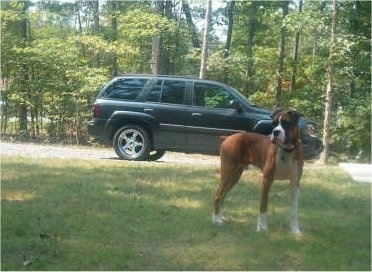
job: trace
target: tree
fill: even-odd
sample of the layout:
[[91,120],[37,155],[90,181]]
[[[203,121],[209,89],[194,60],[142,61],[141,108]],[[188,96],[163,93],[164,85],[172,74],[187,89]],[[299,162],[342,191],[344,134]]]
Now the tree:
[[[111,34],[109,38],[109,40],[113,43],[117,41],[118,37],[118,33],[117,6],[117,2],[115,1],[111,1],[110,5],[111,21]],[[114,51],[111,57],[111,72],[110,70],[111,77],[114,77],[118,75],[118,60],[117,53],[115,52]]]
[[185,15],[187,24],[190,32],[191,34],[191,38],[192,44],[194,48],[200,48],[200,46],[198,34],[195,24],[194,25],[193,20],[191,14],[191,10],[187,0],[182,0],[182,9]]
[[248,11],[248,15],[249,17],[247,21],[247,48],[246,52],[247,56],[247,60],[246,75],[245,73],[246,78],[246,82],[244,87],[244,91],[247,95],[251,92],[252,88],[252,80],[254,72],[253,65],[254,67],[253,52],[253,47],[254,35],[257,25],[257,18],[256,20],[257,12],[257,8],[260,3],[255,1],[252,1],[249,6]]
[[[295,85],[296,83],[296,78],[298,62],[299,43],[300,39],[300,31],[298,28],[295,34],[295,39],[293,53],[293,60],[292,69],[291,82],[291,86],[290,84],[291,91],[294,91],[296,87]],[[303,1],[301,0],[299,2],[298,12],[301,13],[302,11]]]
[[[232,34],[234,22],[234,9],[236,2],[237,1],[233,0],[227,3],[227,16],[228,24],[227,35],[225,44],[224,49],[224,53],[223,57],[226,59],[230,56],[231,52],[231,48]],[[224,82],[227,83],[228,81],[228,69],[226,65],[224,65]]]
[[212,6],[212,2],[211,0],[207,0],[207,7],[205,17],[205,22],[203,39],[202,54],[200,68],[199,78],[204,79],[205,77],[206,68],[207,64],[208,56],[208,42],[210,27],[211,20]]
[[[164,39],[163,33],[159,33],[158,35],[153,36],[152,41],[152,54],[151,69],[153,74],[169,74],[169,59],[167,50],[163,43]],[[160,16],[164,16],[169,19],[172,17],[172,2],[167,0],[168,1],[155,1],[154,4],[155,8],[154,9],[156,14]]]
[[98,35],[100,31],[100,25],[99,8],[99,1],[97,0],[92,0],[94,1],[89,1],[89,3],[88,3],[92,10],[93,23],[92,30],[93,34]]
[[[280,108],[282,105],[282,84],[284,68],[285,43],[286,34],[285,30],[285,26],[282,22],[282,25],[280,29],[279,45],[278,54],[278,60],[276,72],[276,80],[275,91],[276,103],[276,107]],[[283,1],[282,4],[283,20],[284,20],[288,13],[288,8],[289,2],[287,1]]]
[[[27,132],[27,112],[28,114],[27,105],[27,97],[30,91],[28,86],[29,78],[29,73],[28,66],[22,63],[19,77],[22,78],[20,86],[22,88],[23,98],[23,102],[20,103],[19,108],[19,117],[20,131],[26,134]],[[28,12],[28,8],[30,7],[30,3],[31,2],[27,1],[20,2],[21,6],[21,25],[20,27],[21,45],[25,49],[30,41],[29,25]]]
[[332,12],[331,37],[327,67],[327,79],[326,96],[324,116],[323,139],[324,150],[321,155],[320,160],[321,163],[327,163],[329,155],[330,128],[331,117],[332,107],[332,103],[334,88],[333,89],[334,71],[333,66],[335,49],[334,49],[336,42],[336,32],[338,11],[337,0],[332,0],[333,8]]

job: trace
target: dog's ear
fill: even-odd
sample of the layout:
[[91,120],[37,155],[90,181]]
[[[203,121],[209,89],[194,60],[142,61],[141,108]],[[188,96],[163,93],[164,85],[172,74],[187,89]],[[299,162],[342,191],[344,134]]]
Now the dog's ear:
[[293,121],[293,122],[298,123],[299,120],[302,115],[298,111],[294,110],[292,110],[288,112],[291,117]]
[[272,113],[271,116],[272,119],[274,119],[278,113],[282,111],[283,110],[279,108],[275,108]]

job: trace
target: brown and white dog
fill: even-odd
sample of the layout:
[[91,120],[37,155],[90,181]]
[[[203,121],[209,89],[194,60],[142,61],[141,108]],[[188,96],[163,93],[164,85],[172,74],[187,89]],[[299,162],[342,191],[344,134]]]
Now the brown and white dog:
[[298,211],[299,189],[300,179],[302,175],[303,167],[303,158],[298,125],[300,115],[297,111],[277,110],[272,115],[274,128],[270,137],[261,134],[244,132],[234,134],[225,138],[221,144],[220,148],[221,170],[221,181],[217,191],[214,196],[214,207],[213,222],[216,224],[222,224],[225,218],[222,213],[222,205],[227,194],[239,180],[244,169],[248,165],[254,165],[260,168],[263,173],[263,177],[261,187],[260,211],[257,224],[257,231],[261,231],[267,230],[266,214],[267,210],[269,191],[274,179],[282,180],[285,179],[290,179],[291,210],[290,223],[290,228],[293,233],[300,233],[297,215]]

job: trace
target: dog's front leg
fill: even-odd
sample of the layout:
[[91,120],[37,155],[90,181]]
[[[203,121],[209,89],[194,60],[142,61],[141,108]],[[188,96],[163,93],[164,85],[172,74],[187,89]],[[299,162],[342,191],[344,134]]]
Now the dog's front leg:
[[270,173],[265,174],[264,172],[264,174],[261,187],[261,195],[260,208],[260,212],[257,223],[257,232],[264,231],[268,230],[267,224],[266,211],[267,213],[268,200],[269,192],[271,185],[273,181],[273,175]]
[[301,232],[299,227],[298,218],[298,212],[299,192],[299,186],[297,178],[293,178],[290,182],[290,188],[291,206],[290,225],[290,229],[293,233],[298,234],[302,233]]

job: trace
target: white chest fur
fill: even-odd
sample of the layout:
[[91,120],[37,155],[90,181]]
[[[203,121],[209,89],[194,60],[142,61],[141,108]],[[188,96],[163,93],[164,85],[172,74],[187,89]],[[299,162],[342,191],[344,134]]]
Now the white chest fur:
[[283,151],[283,149],[279,147],[277,149],[276,156],[275,177],[275,179],[280,179],[278,180],[286,179],[290,179],[293,175],[297,175],[298,173],[298,163],[297,165],[295,158],[294,160],[293,152],[289,152]]

